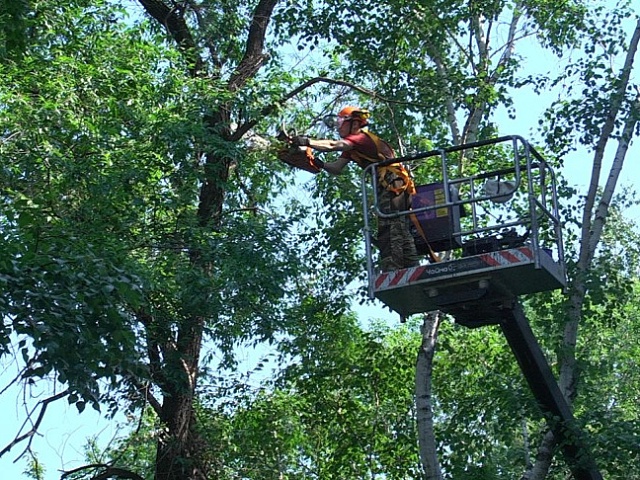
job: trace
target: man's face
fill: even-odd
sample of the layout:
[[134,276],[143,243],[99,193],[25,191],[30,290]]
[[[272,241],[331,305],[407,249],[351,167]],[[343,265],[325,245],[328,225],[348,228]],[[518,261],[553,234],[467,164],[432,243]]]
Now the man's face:
[[343,138],[347,136],[359,128],[360,124],[359,120],[355,119],[351,117],[337,117],[337,126],[339,135]]

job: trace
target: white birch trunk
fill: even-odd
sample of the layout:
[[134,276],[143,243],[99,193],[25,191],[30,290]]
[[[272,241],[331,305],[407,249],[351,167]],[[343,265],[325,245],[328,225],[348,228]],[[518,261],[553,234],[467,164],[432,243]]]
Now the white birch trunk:
[[432,397],[432,385],[431,381],[434,355],[436,347],[437,334],[441,317],[440,312],[432,312],[425,315],[421,330],[422,336],[422,343],[417,357],[416,368],[416,407],[420,457],[425,475],[425,480],[442,480],[443,478],[437,454],[437,443],[435,438]]
[[[596,208],[596,196],[599,186],[605,147],[614,131],[615,123],[623,103],[640,37],[640,21],[638,21],[627,53],[618,90],[613,96],[610,109],[595,149],[591,180],[583,214],[583,218],[577,274],[570,289],[568,318],[565,324],[560,362],[560,372],[559,387],[570,405],[577,394],[576,346],[586,291],[586,277],[596,250],[599,244],[608,213],[609,205],[615,191],[616,184],[625,159],[633,132],[637,124],[637,102],[633,105],[625,122],[623,130],[601,200]],[[528,480],[545,480],[551,460],[545,452],[554,452],[555,440],[552,434],[548,433],[543,438],[538,448],[538,455],[532,469],[521,478]]]
[[[422,344],[417,358],[416,373],[416,397],[417,421],[420,457],[426,480],[442,480],[442,474],[437,454],[432,404],[432,363],[436,345],[438,328],[441,320],[441,314],[432,312],[425,315],[422,329]],[[456,115],[455,103],[451,97],[445,101],[447,117],[454,144],[459,144],[476,140],[479,127],[487,108],[486,101],[478,102],[470,111],[462,132],[460,131]],[[476,66],[473,58],[467,55],[470,67],[477,73],[477,67],[488,69],[490,65],[490,53],[484,27],[484,18],[477,16],[473,19],[473,33],[479,58]],[[488,79],[494,85],[498,78],[497,72],[511,59],[515,47],[517,27],[521,18],[520,9],[515,9],[510,25],[508,37],[502,48],[501,57]],[[446,82],[448,74],[446,63],[435,51],[431,51],[430,55],[440,77]],[[462,175],[465,158],[461,156],[457,171]],[[457,44],[456,37],[452,35],[452,41]],[[465,51],[464,47],[458,44],[461,52]]]

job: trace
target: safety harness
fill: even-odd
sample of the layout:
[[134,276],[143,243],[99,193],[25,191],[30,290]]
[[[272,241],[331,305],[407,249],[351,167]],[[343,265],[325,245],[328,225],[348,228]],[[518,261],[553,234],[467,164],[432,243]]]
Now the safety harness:
[[[413,195],[416,193],[415,184],[407,169],[400,163],[395,163],[377,168],[379,177],[379,182],[382,187],[397,194],[404,192]],[[375,143],[379,158],[375,159],[356,151],[350,151],[351,157],[357,164],[363,168],[367,167],[369,163],[376,163],[382,161],[387,160],[382,153],[382,147],[383,141],[375,135],[367,131],[362,131]],[[426,235],[415,214],[411,213],[409,216],[417,231],[427,245],[429,258],[432,263],[440,262],[440,259],[431,246]],[[395,187],[386,180],[387,173],[393,173],[403,181],[402,187]]]
[[[414,182],[407,169],[400,163],[394,163],[389,165],[377,167],[379,184],[384,188],[397,194],[407,191],[406,192],[412,196],[416,192]],[[388,159],[382,154],[383,146],[383,142],[379,137],[368,131],[361,131],[365,134],[374,142],[377,152],[377,158],[370,157],[354,150],[349,150],[350,158],[356,162],[360,167],[365,168],[371,163],[377,163]],[[393,173],[403,181],[403,186],[396,187],[386,180],[387,173]]]
[[438,263],[441,259],[435,252],[431,246],[424,230],[417,217],[415,213],[410,213],[409,217],[413,224],[416,229],[417,233],[418,233],[425,243],[427,247],[427,252],[431,263]]

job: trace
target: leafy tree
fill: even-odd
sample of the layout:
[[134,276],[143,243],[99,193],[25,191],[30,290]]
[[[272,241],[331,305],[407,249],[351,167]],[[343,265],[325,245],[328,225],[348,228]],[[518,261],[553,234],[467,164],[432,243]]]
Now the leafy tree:
[[[3,352],[16,348],[25,364],[20,378],[27,382],[52,377],[65,388],[50,399],[66,398],[82,411],[88,403],[96,409],[105,404],[115,413],[123,400],[131,410],[149,403],[163,424],[158,441],[156,478],[205,478],[207,473],[195,424],[194,398],[204,337],[222,351],[225,363],[232,363],[232,351],[237,342],[272,338],[289,323],[285,287],[291,286],[293,299],[306,271],[291,231],[295,217],[260,214],[260,208],[271,208],[274,172],[231,133],[230,98],[250,77],[245,67],[261,55],[262,15],[255,16],[249,41],[256,41],[242,63],[244,51],[230,50],[240,56],[236,71],[219,80],[206,79],[186,37],[176,53],[143,21],[129,25],[118,20],[124,12],[99,2],[89,9],[61,7],[43,18],[42,33],[25,47],[23,57],[3,62],[2,216]],[[6,453],[18,442],[33,437],[28,431],[1,452]],[[182,26],[183,13],[172,12],[173,18]],[[11,347],[12,335],[18,335],[17,347]]]
[[419,475],[420,466],[415,447],[415,422],[413,404],[413,356],[418,336],[408,328],[390,329],[378,324],[365,333],[358,327],[354,316],[326,315],[323,311],[310,303],[306,305],[307,336],[292,337],[286,344],[283,368],[275,371],[272,380],[263,383],[258,390],[241,388],[221,395],[219,389],[227,389],[227,381],[212,382],[199,396],[206,406],[201,412],[203,432],[212,448],[211,453],[219,460],[215,472],[216,478],[343,478],[348,477],[389,478],[412,478]]
[[[593,261],[603,239],[604,226],[608,219],[620,171],[624,163],[630,142],[638,122],[637,98],[629,84],[631,71],[640,38],[640,22],[636,26],[627,46],[624,40],[624,35],[619,27],[622,17],[615,15],[604,18],[589,19],[585,44],[586,59],[566,70],[569,75],[578,74],[585,86],[580,99],[563,101],[565,108],[552,118],[548,137],[552,144],[562,149],[566,147],[568,125],[575,126],[574,134],[578,136],[580,144],[591,146],[594,153],[591,179],[582,214],[579,238],[580,246],[570,287],[568,309],[564,326],[562,346],[559,357],[560,365],[560,385],[566,398],[574,401],[580,383],[577,351],[579,328],[589,310],[588,277],[598,271]],[[602,194],[598,195],[605,146],[612,141],[617,143],[615,155]],[[540,454],[529,478],[542,478],[550,462],[550,458]],[[624,64],[620,70],[611,69],[604,62],[621,53],[625,53]],[[540,447],[540,452],[546,451],[553,442],[552,436],[546,435]],[[597,102],[592,95],[595,90],[599,90]],[[600,50],[600,45],[606,45],[605,50]]]

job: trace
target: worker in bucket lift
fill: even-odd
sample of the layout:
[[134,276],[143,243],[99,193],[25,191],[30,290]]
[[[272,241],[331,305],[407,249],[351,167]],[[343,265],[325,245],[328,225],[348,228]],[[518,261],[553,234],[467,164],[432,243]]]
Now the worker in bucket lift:
[[[340,140],[314,139],[304,136],[297,136],[292,139],[293,145],[306,146],[321,152],[339,151],[342,155],[334,162],[325,162],[314,158],[315,165],[333,175],[340,174],[349,162],[353,161],[363,169],[371,164],[396,157],[391,146],[366,129],[370,115],[368,111],[354,106],[346,106],[337,114],[337,129]],[[378,227],[377,244],[380,251],[380,267],[384,272],[418,265],[418,258],[413,238],[410,232],[407,215],[393,218],[378,218]],[[378,200],[380,210],[384,213],[409,210],[412,195],[416,192],[413,181],[405,167],[398,162],[378,169]]]

